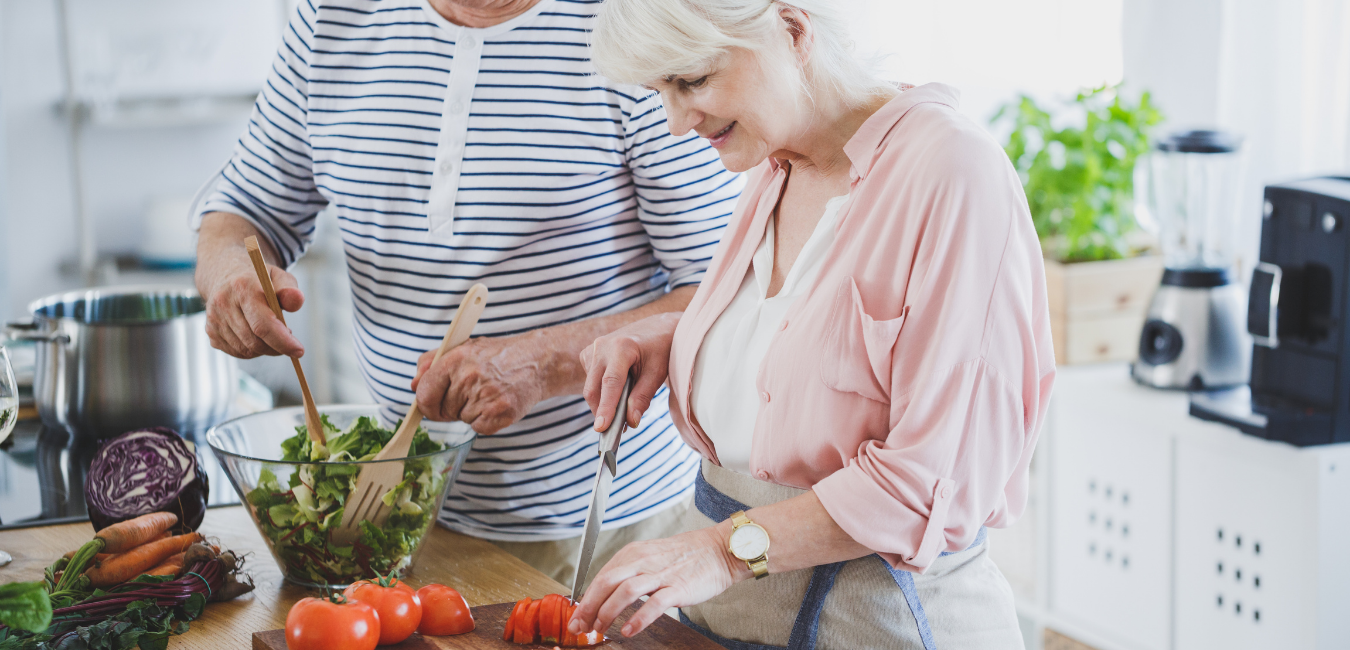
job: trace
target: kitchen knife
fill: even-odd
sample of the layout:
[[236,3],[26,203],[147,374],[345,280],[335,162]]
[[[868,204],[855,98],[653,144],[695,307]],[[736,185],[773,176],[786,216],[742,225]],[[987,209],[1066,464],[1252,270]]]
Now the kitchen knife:
[[622,432],[626,427],[628,401],[633,382],[630,378],[623,389],[615,416],[608,429],[600,438],[599,449],[600,460],[595,484],[584,527],[571,596],[573,601],[579,601],[583,594],[583,588],[601,528],[612,481],[617,471],[617,452],[620,445]]

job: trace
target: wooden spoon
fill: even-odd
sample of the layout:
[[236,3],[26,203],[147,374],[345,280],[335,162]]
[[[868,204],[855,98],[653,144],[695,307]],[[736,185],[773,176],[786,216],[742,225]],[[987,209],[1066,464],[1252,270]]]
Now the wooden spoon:
[[[404,467],[402,463],[388,462],[371,462],[362,465],[355,487],[347,500],[341,525],[334,532],[334,539],[343,545],[355,541],[360,535],[359,523],[365,519],[377,526],[383,525],[391,509],[382,501],[385,494],[404,479]],[[433,365],[446,352],[468,340],[486,305],[489,291],[483,284],[475,284],[467,292],[433,358]],[[415,399],[394,437],[374,456],[373,461],[395,460],[406,457],[423,416]]]
[[[321,445],[326,444],[326,437],[320,416],[315,405],[298,357],[290,357],[302,391],[306,426],[308,435],[313,442]],[[285,318],[274,289],[266,263],[262,255],[256,236],[250,236],[244,241],[265,294],[267,301],[275,316],[285,325]]]

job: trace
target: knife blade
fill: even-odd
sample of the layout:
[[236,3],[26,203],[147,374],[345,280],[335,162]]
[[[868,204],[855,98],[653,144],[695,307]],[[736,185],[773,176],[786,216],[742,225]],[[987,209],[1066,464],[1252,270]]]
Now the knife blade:
[[583,594],[583,588],[601,528],[612,481],[617,472],[617,453],[626,424],[627,405],[633,382],[630,378],[624,386],[615,415],[609,427],[601,437],[598,449],[600,458],[596,480],[583,531],[571,596],[573,601],[579,601]]

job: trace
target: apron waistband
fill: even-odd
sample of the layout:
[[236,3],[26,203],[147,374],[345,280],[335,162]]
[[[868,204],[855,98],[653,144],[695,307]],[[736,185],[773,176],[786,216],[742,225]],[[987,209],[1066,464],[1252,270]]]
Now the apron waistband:
[[[816,643],[821,614],[826,598],[845,562],[814,566],[811,579],[794,622],[787,647],[791,650],[812,650]],[[745,504],[723,493],[708,482],[701,470],[696,479],[694,504],[698,511],[715,522],[725,521],[735,512],[749,509]],[[894,567],[876,554],[871,555],[886,568],[901,591],[913,615],[925,650],[937,650],[931,629],[919,598],[912,573]],[[766,650],[778,647],[726,639],[693,623],[681,611],[680,620],[715,642],[730,650]],[[982,525],[975,540],[967,549],[974,548],[985,542],[988,533]],[[953,554],[944,551],[943,556]]]

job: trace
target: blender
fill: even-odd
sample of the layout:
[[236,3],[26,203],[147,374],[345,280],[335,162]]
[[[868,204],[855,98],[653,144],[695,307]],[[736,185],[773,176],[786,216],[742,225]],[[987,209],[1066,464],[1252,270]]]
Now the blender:
[[1234,269],[1237,227],[1235,214],[1241,170],[1241,137],[1217,130],[1193,130],[1173,134],[1158,143],[1155,150],[1142,160],[1136,174],[1137,215],[1141,225],[1159,237],[1165,268],[1161,283],[1153,296],[1140,337],[1137,360],[1132,365],[1132,377],[1141,384],[1161,388],[1200,390],[1237,386],[1248,382],[1252,342],[1246,331],[1246,295]]

